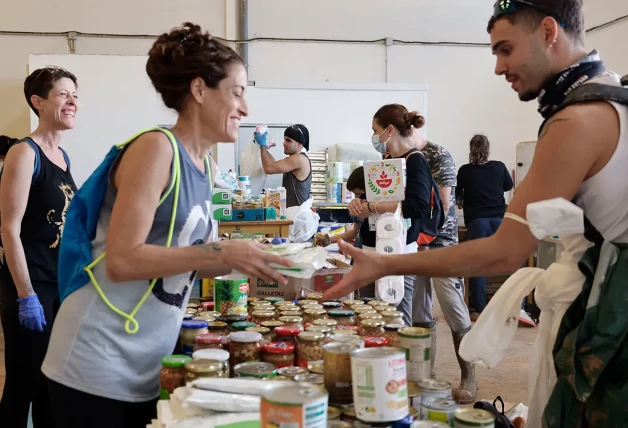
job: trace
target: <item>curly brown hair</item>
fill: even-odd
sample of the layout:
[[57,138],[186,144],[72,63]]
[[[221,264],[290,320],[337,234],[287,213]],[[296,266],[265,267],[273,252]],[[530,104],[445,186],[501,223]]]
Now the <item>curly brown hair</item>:
[[471,139],[470,144],[470,150],[469,159],[470,163],[475,164],[484,164],[488,162],[490,151],[490,144],[488,139],[485,135],[477,134]]

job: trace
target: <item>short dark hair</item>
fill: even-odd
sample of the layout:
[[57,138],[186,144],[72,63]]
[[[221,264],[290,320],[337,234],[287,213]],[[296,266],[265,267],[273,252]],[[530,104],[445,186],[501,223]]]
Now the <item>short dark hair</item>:
[[386,128],[390,125],[393,125],[399,132],[401,136],[406,137],[410,136],[412,127],[419,129],[425,125],[425,118],[416,111],[409,112],[403,105],[397,104],[389,104],[383,106],[375,113],[374,118],[382,128]]
[[352,192],[359,189],[365,191],[365,186],[364,169],[361,165],[353,171],[348,178],[346,186],[348,190]]
[[7,154],[12,145],[13,145],[19,141],[17,138],[13,138],[5,135],[0,135],[0,156],[5,157]]
[[54,66],[48,66],[34,71],[25,79],[24,86],[24,94],[28,104],[35,114],[39,117],[39,112],[34,106],[31,101],[31,96],[36,95],[44,99],[46,99],[55,82],[63,78],[67,78],[71,79],[76,87],[78,87],[77,79],[75,75],[68,71],[60,67]]
[[190,85],[193,80],[199,77],[203,79],[206,85],[211,88],[217,88],[219,84],[227,75],[229,65],[236,63],[244,64],[242,60],[234,50],[214,38],[208,33],[202,31],[200,26],[187,22],[178,27],[173,29],[168,33],[163,33],[155,42],[149,52],[149,56],[146,66],[146,71],[156,90],[161,96],[163,101],[166,106],[180,112],[190,91]]
[[477,134],[471,139],[470,143],[470,147],[469,160],[471,164],[483,164],[487,163],[489,158],[490,152],[490,143],[488,139],[485,135]]
[[[539,9],[523,4],[517,4],[517,11],[514,13],[501,15],[490,19],[487,30],[490,34],[496,22],[502,19],[507,19],[512,25],[521,24],[532,31],[538,28],[543,19],[549,16],[555,19],[574,40],[580,42],[584,42],[585,27],[584,20],[584,11],[583,0],[525,0],[529,3],[538,5]],[[544,10],[550,13],[543,12]]]

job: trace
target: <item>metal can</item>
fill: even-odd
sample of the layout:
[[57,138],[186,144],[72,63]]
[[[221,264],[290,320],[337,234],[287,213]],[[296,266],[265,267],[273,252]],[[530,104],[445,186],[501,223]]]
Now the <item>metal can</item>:
[[247,314],[247,296],[249,288],[249,278],[240,274],[232,274],[215,278],[214,299],[216,309],[223,315],[236,314]]
[[276,427],[287,426],[295,428],[318,428],[326,425],[327,421],[328,394],[323,388],[315,386],[308,386],[296,384],[272,389],[264,393],[261,400],[261,409],[260,407],[261,420],[260,427],[267,427],[274,426]]
[[413,382],[408,382],[408,392],[409,406],[414,409],[419,413],[421,409],[421,391],[417,384]]
[[356,420],[355,408],[353,404],[348,404],[350,405],[341,406],[341,420],[348,422],[352,424],[353,424]]
[[292,380],[294,380],[295,376],[297,375],[304,374],[308,374],[309,370],[308,369],[303,367],[292,366],[290,367],[284,367],[279,369],[278,371],[278,375],[287,377],[288,378]]
[[351,352],[351,366],[353,395],[357,418],[362,421],[369,422],[384,422],[401,420],[408,415],[408,405],[405,352],[402,348],[383,347],[377,348],[358,349]]
[[428,398],[434,397],[438,397],[450,399],[452,398],[452,387],[450,382],[444,381],[435,380],[429,379],[425,379],[416,383],[420,391],[421,400]]
[[299,374],[294,377],[294,381],[306,384],[319,385],[323,385],[324,383],[324,379],[323,375],[311,373],[307,373],[309,374]]
[[329,393],[329,399],[332,404],[350,404],[353,400],[353,393],[351,384],[352,380],[351,375],[351,352],[360,348],[357,344],[333,342],[323,346],[324,356],[324,378],[325,386]]
[[446,398],[436,397],[431,397],[429,398],[423,398],[421,408],[421,419],[442,422],[452,425],[454,420],[454,415],[459,409],[459,405],[454,400]]
[[494,428],[495,424],[495,417],[490,412],[480,409],[476,409],[464,408],[454,415],[454,428]]
[[324,364],[320,363],[321,364],[314,364],[310,366],[309,367],[310,372],[315,374],[319,374],[323,375],[324,373]]
[[264,379],[271,378],[275,377],[277,373],[277,367],[273,364],[265,362],[247,362],[236,365],[234,368],[235,377],[250,378]]
[[405,350],[408,374],[408,381],[418,382],[429,377],[430,370],[431,334],[430,329],[415,327],[406,327],[398,330],[399,340],[399,346]]
[[328,413],[327,420],[340,420],[341,412],[339,408],[331,406],[328,406]]

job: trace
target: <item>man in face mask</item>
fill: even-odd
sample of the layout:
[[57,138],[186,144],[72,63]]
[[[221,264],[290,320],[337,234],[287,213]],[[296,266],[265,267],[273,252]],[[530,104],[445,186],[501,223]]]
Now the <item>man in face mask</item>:
[[286,190],[286,201],[287,207],[299,206],[309,199],[311,195],[311,184],[312,180],[311,167],[311,163],[307,155],[309,148],[309,131],[304,125],[296,124],[285,129],[284,136],[284,153],[288,156],[278,161],[277,162],[269,151],[267,139],[268,133],[260,135],[256,132],[254,136],[256,142],[261,146],[261,157],[264,170],[266,174],[283,174],[283,180],[282,185]]

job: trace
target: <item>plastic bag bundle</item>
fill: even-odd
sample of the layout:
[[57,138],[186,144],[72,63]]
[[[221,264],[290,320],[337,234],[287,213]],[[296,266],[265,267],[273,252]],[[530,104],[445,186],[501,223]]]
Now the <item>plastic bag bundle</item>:
[[289,237],[290,241],[300,243],[308,241],[313,238],[317,231],[320,218],[318,214],[312,211],[313,199],[309,199],[300,206],[287,208],[286,213],[286,218],[293,221],[293,223],[289,229]]
[[313,247],[311,243],[288,243],[286,244],[276,245],[266,251],[271,252],[281,257],[285,257],[293,262],[293,266],[288,268],[278,265],[271,265],[279,272],[285,276],[308,279],[312,277],[318,269],[322,269],[325,265],[327,256],[327,252],[323,249],[319,247]]
[[[241,175],[250,177],[251,183],[251,195],[259,195],[265,184],[267,176],[263,168],[261,157],[260,147],[252,137],[250,144],[245,148],[241,155],[240,164],[240,171]],[[255,131],[261,134],[268,131],[267,125],[258,125]]]

